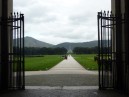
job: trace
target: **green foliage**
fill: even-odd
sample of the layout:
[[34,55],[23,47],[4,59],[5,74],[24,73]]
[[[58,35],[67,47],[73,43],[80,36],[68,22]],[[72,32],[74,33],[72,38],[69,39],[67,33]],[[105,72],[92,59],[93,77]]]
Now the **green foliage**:
[[42,57],[25,57],[25,70],[28,71],[36,71],[43,70],[47,70],[51,68],[57,64],[61,61],[63,60],[60,55],[46,55]]
[[92,48],[84,47],[76,47],[73,49],[73,53],[76,54],[93,54],[98,52],[98,47],[97,46],[95,47],[90,47]]
[[75,54],[73,55],[72,55],[76,61],[78,61],[82,66],[88,70],[98,70],[98,66],[96,61],[94,61],[94,56],[96,56],[96,54]]
[[40,48],[32,47],[25,47],[24,51],[25,53],[25,55],[60,55],[58,54],[62,55],[60,54],[66,54],[67,53],[67,49],[62,47],[62,48],[57,47],[59,48],[48,48],[44,47]]
[[96,41],[83,42],[72,43],[66,42],[53,46],[56,47],[63,47],[67,49],[69,49],[69,46],[72,51],[75,47],[85,47],[90,48],[98,46],[98,40],[94,40]]

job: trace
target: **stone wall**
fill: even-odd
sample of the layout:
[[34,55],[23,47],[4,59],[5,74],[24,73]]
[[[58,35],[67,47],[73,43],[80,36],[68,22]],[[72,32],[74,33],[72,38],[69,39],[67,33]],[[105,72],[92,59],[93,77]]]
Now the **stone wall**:
[[[129,54],[129,45],[128,47],[129,43],[129,37],[128,39],[129,34],[128,33],[129,29],[128,27],[129,23],[129,19],[128,19],[124,17],[124,13],[126,13],[127,17],[129,16],[127,13],[129,12],[127,12],[129,9],[129,7],[126,6],[129,6],[128,2],[129,4],[129,1],[127,0],[111,0],[111,8],[113,13],[118,15],[122,14],[122,18],[124,18],[124,20],[125,18],[126,23],[122,23],[118,21],[116,21],[116,27],[114,37],[115,37],[116,37],[116,41],[114,45],[116,44],[118,45],[115,47],[113,48],[117,48],[116,47],[119,48],[117,51],[116,49],[117,55],[118,53],[118,57],[116,57],[116,61],[119,61],[115,64],[117,64],[117,67],[116,68],[118,72],[117,73],[117,86],[116,88],[120,90],[127,91],[128,94],[129,92],[129,75],[128,77],[129,73],[129,64],[128,66],[129,62],[128,60]],[[119,59],[122,61],[117,60]],[[115,42],[115,38],[114,38],[114,39]],[[120,49],[121,49],[122,50],[118,50]],[[115,49],[114,50],[115,52]]]

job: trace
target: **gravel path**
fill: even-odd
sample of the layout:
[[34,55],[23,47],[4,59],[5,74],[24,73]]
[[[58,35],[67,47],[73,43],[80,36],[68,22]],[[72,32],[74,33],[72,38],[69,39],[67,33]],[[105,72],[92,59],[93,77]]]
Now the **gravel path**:
[[72,56],[70,56],[66,59],[68,60],[64,60],[58,64],[54,67],[47,71],[27,71],[25,72],[26,76],[30,75],[34,75],[49,74],[93,74],[98,75],[98,71],[91,71],[87,70],[80,65]]
[[98,72],[96,71],[89,71],[84,68],[71,56],[70,56],[66,59],[68,60],[64,60],[51,69],[47,71],[27,71],[26,74],[26,86],[97,86],[98,84]]

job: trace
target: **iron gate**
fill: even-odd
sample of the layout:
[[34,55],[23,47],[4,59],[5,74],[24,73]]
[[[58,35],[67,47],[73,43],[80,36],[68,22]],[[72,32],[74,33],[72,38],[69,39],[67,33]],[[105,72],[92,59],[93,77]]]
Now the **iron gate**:
[[[23,14],[16,13],[12,14],[11,13],[10,17],[9,17],[5,19],[4,17],[4,21],[2,17],[0,19],[0,29],[2,29],[2,27],[6,26],[8,30],[7,29],[8,35],[8,52],[7,50],[8,54],[7,71],[8,74],[7,79],[8,84],[7,82],[7,88],[10,89],[24,89],[25,87],[25,81],[24,76],[25,78],[24,69],[24,16]],[[0,59],[0,71],[1,71],[0,74],[0,89],[2,89],[3,80],[2,75],[3,77],[3,73],[1,69],[4,64],[2,64],[2,60]],[[2,53],[0,56],[1,56],[0,58],[1,58],[2,57]],[[3,42],[5,41],[1,41],[1,43]]]
[[116,40],[115,42],[115,18],[112,13],[106,12],[99,12],[98,15],[98,46],[99,50],[98,53],[98,58],[99,74],[99,88],[101,89],[108,88],[112,88],[114,87],[115,77],[115,70],[116,58],[115,53],[116,55],[115,48],[116,50],[115,44]]

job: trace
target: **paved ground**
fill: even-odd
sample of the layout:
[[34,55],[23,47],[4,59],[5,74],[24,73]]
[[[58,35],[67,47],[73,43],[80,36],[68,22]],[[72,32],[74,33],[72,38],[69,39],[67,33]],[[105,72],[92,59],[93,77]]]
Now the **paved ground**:
[[83,68],[78,62],[73,59],[73,57],[69,56],[67,60],[64,60],[51,69],[47,71],[40,71],[30,72],[26,72],[26,86],[97,86],[98,84],[98,75],[97,71],[89,71]]
[[96,74],[97,76],[98,72],[99,71],[90,71],[83,68],[72,56],[68,56],[68,59],[66,60],[64,60],[51,69],[47,71],[29,71],[25,72],[26,76],[32,75],[36,75],[49,74]]
[[80,74],[50,74],[46,75],[47,74],[43,75],[36,75],[26,76],[26,86],[97,86],[98,84],[98,75]]
[[123,94],[115,91],[109,90],[98,90],[98,74],[96,70],[95,72],[86,70],[81,66],[70,56],[68,59],[63,61],[49,71],[40,71],[30,72],[26,72],[26,90],[20,91],[16,91],[6,92],[0,93],[0,97],[128,97]]
[[21,91],[9,92],[0,94],[0,97],[129,97],[124,95],[124,94],[116,92],[117,91],[107,90],[100,91],[95,87],[28,87],[28,89]]

